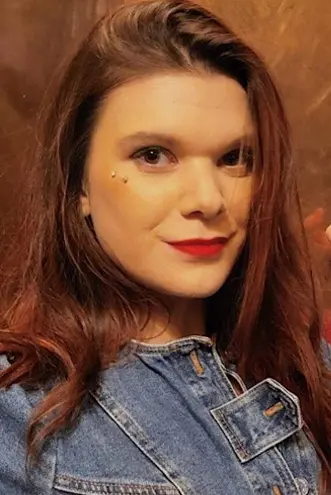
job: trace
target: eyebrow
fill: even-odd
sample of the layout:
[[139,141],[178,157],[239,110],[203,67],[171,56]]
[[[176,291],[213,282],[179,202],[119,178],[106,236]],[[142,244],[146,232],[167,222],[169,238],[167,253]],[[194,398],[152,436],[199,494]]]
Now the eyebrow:
[[177,138],[167,134],[151,132],[140,131],[130,135],[126,136],[120,139],[118,143],[122,146],[130,145],[139,144],[144,141],[153,141],[170,146],[178,145],[179,141]]
[[[169,147],[173,147],[178,146],[181,144],[179,139],[176,137],[171,135],[160,133],[141,131],[132,134],[124,137],[119,140],[119,146],[122,147],[140,145],[144,142],[154,143],[155,144],[157,143]],[[239,147],[244,144],[248,144],[252,142],[253,137],[253,133],[248,133],[236,138],[235,138],[226,145],[226,149],[232,149],[237,146]]]

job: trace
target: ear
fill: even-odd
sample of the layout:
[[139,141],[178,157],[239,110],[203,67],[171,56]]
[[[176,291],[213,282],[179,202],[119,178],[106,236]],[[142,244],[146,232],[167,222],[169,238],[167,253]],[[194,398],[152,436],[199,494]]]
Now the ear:
[[80,199],[81,210],[83,214],[84,217],[90,216],[91,210],[89,197],[87,193],[83,191],[81,194]]

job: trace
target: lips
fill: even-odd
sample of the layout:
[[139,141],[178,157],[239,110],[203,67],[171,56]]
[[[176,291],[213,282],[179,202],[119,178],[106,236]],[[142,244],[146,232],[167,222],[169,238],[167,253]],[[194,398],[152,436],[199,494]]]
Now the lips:
[[168,242],[169,245],[178,250],[187,254],[198,257],[207,257],[214,256],[221,253],[225,246],[228,239],[223,237],[217,237],[212,239],[192,239],[180,241],[172,242]]

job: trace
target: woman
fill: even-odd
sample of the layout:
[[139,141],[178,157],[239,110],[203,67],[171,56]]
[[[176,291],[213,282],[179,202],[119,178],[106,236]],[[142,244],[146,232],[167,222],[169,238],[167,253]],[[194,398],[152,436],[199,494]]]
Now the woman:
[[261,60],[211,13],[185,0],[154,1],[125,6],[101,20],[77,52],[49,106],[29,182],[31,202],[26,207],[22,243],[12,250],[16,271],[11,270],[3,297],[1,396],[0,492],[7,495],[72,493],[79,494],[287,494],[327,493],[330,488],[331,436],[330,350],[321,340],[321,322],[302,225],[286,119],[279,96]]

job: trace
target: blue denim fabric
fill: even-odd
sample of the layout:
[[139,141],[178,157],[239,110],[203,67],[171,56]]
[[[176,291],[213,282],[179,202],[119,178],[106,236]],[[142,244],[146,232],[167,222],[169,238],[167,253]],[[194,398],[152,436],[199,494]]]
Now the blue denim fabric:
[[[45,444],[39,464],[31,469],[25,467],[25,438],[28,419],[34,404],[41,398],[39,393],[27,393],[18,385],[0,393],[0,495],[108,494],[139,495],[308,495],[317,494],[317,481],[320,468],[315,451],[302,430],[303,424],[298,398],[273,379],[267,379],[247,390],[245,386],[234,370],[225,368],[210,339],[206,337],[189,337],[166,345],[154,346],[133,343],[134,351],[102,374],[100,387],[90,395],[77,424],[71,429],[60,433]],[[239,396],[233,386],[235,381],[242,392]],[[330,361],[330,350],[325,346],[325,355]],[[1,367],[8,366],[6,359],[2,357]]]

